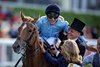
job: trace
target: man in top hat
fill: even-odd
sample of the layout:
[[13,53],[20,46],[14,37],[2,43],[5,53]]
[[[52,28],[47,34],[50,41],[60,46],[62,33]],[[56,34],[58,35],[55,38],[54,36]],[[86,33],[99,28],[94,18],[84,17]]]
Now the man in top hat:
[[79,36],[83,35],[83,32],[82,31],[86,24],[79,20],[80,19],[74,18],[73,22],[69,28],[67,34],[67,38],[70,39],[75,40],[79,48],[80,52],[79,54],[83,57],[85,53],[86,49],[93,51],[96,51],[96,49],[92,47],[87,45],[86,42]]
[[84,23],[78,19],[76,17],[73,21],[73,22],[68,30],[67,34],[67,38],[70,39],[75,40],[77,43],[80,51],[80,55],[83,56],[84,56],[85,51],[86,47],[86,44],[83,42],[85,41],[83,41],[79,38],[81,34],[82,36],[83,32],[82,31],[85,26],[85,23]]

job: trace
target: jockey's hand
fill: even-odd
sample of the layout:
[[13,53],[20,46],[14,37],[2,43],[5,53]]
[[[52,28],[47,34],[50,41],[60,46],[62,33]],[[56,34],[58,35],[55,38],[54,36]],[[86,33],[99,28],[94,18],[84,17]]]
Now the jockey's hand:
[[44,47],[44,45],[43,41],[40,40],[40,41],[39,45],[43,53],[47,52],[46,51]]

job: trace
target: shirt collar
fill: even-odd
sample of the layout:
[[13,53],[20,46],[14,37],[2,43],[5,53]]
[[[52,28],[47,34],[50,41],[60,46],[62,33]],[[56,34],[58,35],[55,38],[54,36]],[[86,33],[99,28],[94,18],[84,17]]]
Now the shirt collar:
[[74,38],[76,39],[71,39],[75,41],[79,38]]

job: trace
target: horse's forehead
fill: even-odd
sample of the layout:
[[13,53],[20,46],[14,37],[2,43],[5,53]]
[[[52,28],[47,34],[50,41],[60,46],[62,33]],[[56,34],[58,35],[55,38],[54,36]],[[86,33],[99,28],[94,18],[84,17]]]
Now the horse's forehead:
[[31,24],[29,24],[29,25],[22,29],[21,37],[26,36],[28,36],[30,34],[29,30],[33,30],[35,27]]
[[35,24],[31,23],[28,23],[28,27],[33,28],[35,27]]
[[[22,39],[26,37],[28,34],[28,29],[26,27],[23,29],[22,30],[18,36],[19,37],[23,38]],[[18,39],[18,38],[17,37],[17,39]]]
[[28,33],[28,28],[27,27],[23,29],[22,34],[23,35]]
[[22,24],[23,28],[21,28],[21,31],[19,35],[22,39],[28,38],[26,37],[29,36],[31,32],[29,31],[34,31],[35,32],[37,28],[35,24],[35,23],[28,22],[26,23],[23,25]]

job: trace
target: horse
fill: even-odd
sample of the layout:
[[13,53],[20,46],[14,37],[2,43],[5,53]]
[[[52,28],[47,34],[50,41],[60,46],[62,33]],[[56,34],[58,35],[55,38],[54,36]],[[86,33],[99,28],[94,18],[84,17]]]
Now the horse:
[[43,55],[39,46],[40,42],[39,36],[39,32],[37,26],[36,25],[36,21],[37,21],[39,17],[32,18],[30,17],[25,16],[21,11],[20,16],[21,14],[21,18],[23,22],[19,28],[18,29],[18,35],[16,40],[12,46],[12,47],[14,51],[15,52],[19,54],[22,54],[23,56],[22,60],[23,64],[22,67],[48,67],[48,64],[45,59]]

